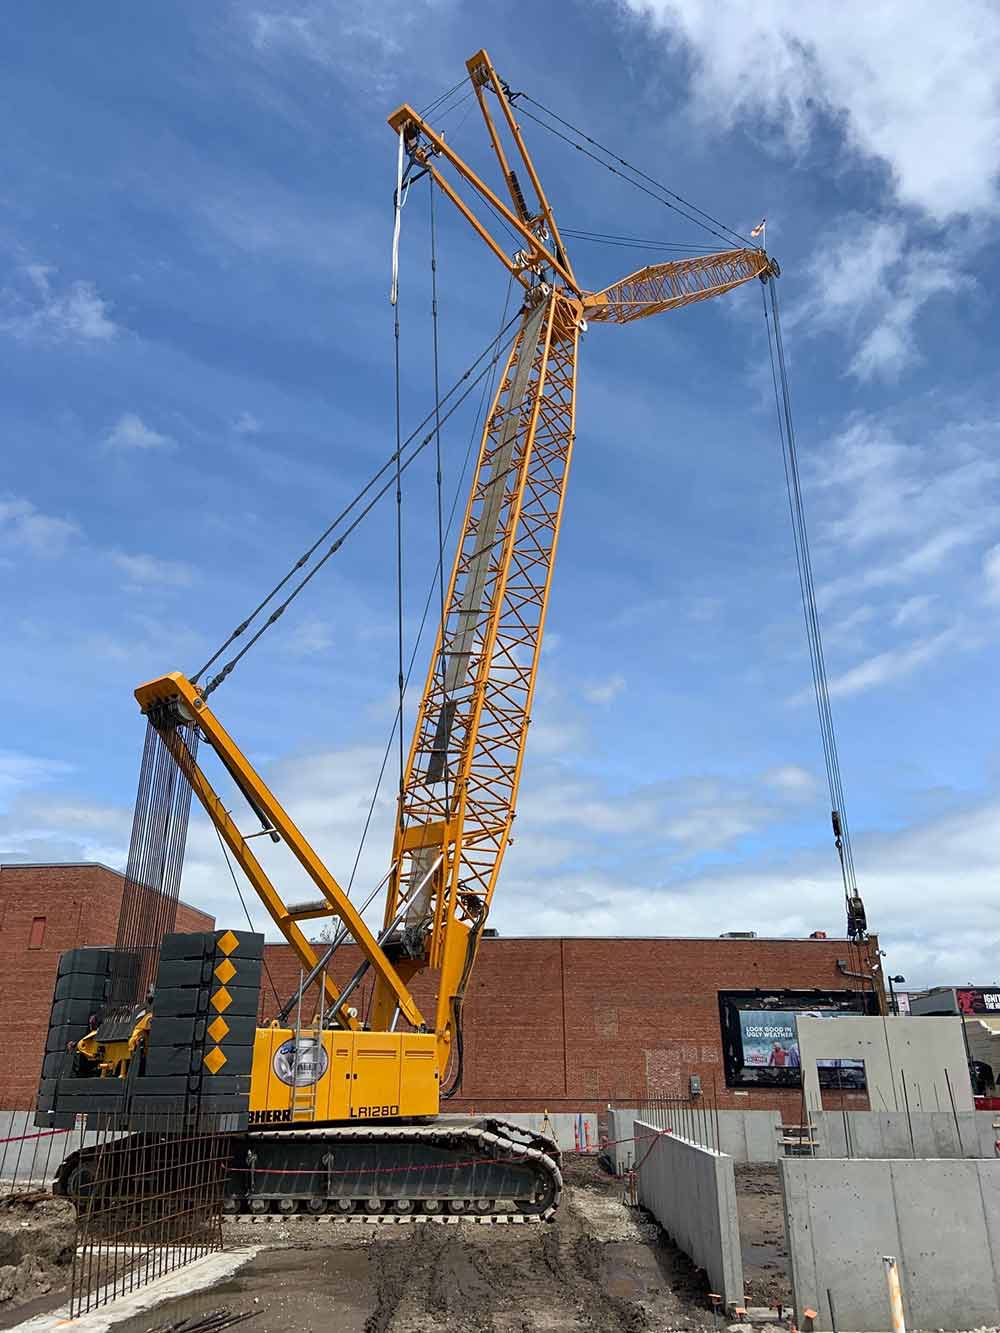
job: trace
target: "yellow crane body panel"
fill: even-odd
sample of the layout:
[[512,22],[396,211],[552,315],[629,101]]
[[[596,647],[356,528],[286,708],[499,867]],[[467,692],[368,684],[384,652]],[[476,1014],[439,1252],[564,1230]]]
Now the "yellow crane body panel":
[[282,1123],[290,1121],[359,1121],[432,1116],[439,1113],[439,1083],[436,1036],[432,1033],[394,1033],[336,1030],[300,1033],[297,1056],[295,1029],[279,1027],[257,1028],[254,1048],[249,1106],[251,1124]]

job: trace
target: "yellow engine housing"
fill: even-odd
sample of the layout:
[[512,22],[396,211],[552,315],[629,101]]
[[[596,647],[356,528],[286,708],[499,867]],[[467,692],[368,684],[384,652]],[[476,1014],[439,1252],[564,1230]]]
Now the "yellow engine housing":
[[295,1052],[295,1031],[284,1027],[257,1028],[254,1047],[249,1107],[251,1123],[329,1121],[361,1121],[432,1116],[439,1112],[439,1078],[436,1036],[431,1033],[395,1033],[335,1030],[301,1032],[301,1047],[311,1042],[311,1049]]

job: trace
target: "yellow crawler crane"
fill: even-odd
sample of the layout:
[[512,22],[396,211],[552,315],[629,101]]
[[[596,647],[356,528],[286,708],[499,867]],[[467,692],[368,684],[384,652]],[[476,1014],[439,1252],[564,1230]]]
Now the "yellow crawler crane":
[[[559,1198],[558,1150],[552,1142],[492,1118],[440,1117],[440,1101],[461,1085],[462,1003],[511,833],[574,437],[577,358],[580,336],[591,323],[628,323],[713,297],[778,271],[763,249],[738,249],[646,267],[597,292],[581,288],[516,119],[510,98],[484,50],[466,64],[510,203],[505,203],[416,111],[404,104],[388,118],[414,171],[428,173],[524,291],[519,323],[486,423],[403,777],[381,929],[377,936],[206,702],[226,671],[201,686],[174,672],[140,686],[135,696],[302,967],[307,987],[319,987],[318,1022],[310,1031],[309,1097],[279,1070],[291,1043],[295,1061],[303,1033],[288,1022],[291,1005],[256,1034],[250,1096],[251,1128],[234,1139],[230,1208],[339,1208],[510,1211],[551,1217]],[[272,838],[284,842],[319,893],[310,902],[288,904],[256,855],[216,791],[187,740],[193,733],[214,752]],[[341,988],[328,969],[331,953],[347,937],[360,949],[360,966]],[[304,935],[302,923],[337,920],[334,944],[321,953]],[[520,246],[511,255],[476,213],[475,202],[517,235]],[[373,1000],[365,1027],[349,1001],[366,975],[374,977]],[[434,979],[434,1009],[419,1006],[410,985],[426,969]],[[506,142],[526,181],[513,169]]]

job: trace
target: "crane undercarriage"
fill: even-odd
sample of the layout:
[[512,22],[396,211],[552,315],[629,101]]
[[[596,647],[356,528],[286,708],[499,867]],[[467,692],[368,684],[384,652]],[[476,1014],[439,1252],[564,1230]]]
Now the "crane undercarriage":
[[[558,1206],[562,1185],[559,1148],[554,1140],[494,1117],[441,1116],[429,1124],[327,1125],[261,1127],[226,1136],[228,1161],[223,1207],[225,1214],[336,1214],[510,1215],[550,1220]],[[75,1151],[61,1164],[54,1191],[75,1200],[100,1188],[98,1148]],[[131,1150],[134,1181],[155,1179],[156,1171],[144,1169],[142,1148]],[[157,1136],[147,1136],[150,1163],[156,1161]]]

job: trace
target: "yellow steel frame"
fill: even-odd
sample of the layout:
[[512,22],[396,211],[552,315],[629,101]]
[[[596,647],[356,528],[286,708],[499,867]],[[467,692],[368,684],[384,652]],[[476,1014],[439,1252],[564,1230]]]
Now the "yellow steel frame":
[[[198,687],[176,671],[140,686],[134,693],[144,713],[160,716],[165,709],[179,721],[195,723],[247,799],[267,819],[270,829],[283,841],[321,893],[326,904],[326,915],[340,918],[381,981],[390,989],[407,1021],[415,1028],[425,1028],[423,1016],[409,991],[347,895],[203,699]],[[157,726],[173,757],[274,921],[307,972],[318,964],[317,954],[297,925],[297,919],[309,919],[316,915],[311,909],[299,914],[288,907],[175,726]],[[341,993],[328,975],[324,979],[326,1004],[334,1004]],[[341,1026],[356,1028],[358,1023],[343,1009],[337,1014]]]
[[[586,321],[625,323],[709,298],[773,270],[764,251],[740,250],[646,267],[597,293],[580,288],[505,90],[484,51],[466,62],[490,140],[514,206],[513,212],[412,108],[404,104],[388,118],[414,161],[423,167],[527,293],[522,322],[484,428],[473,486],[449,583],[445,612],[427,675],[404,775],[385,913],[388,924],[407,906],[406,925],[425,934],[424,965],[440,970],[435,1023],[444,1064],[454,1016],[452,1005],[478,944],[478,931],[488,912],[512,828],[575,430],[575,394],[579,338]],[[511,257],[440,168],[447,165],[519,235],[524,248]],[[495,98],[537,202],[532,214],[492,116],[486,94]],[[387,1024],[395,1002],[387,987],[378,982],[372,1012],[374,1026]],[[437,860],[440,866],[427,883],[429,867]]]
[[[200,801],[306,971],[313,972],[318,956],[296,923],[322,914],[341,919],[376,976],[370,1026],[392,1032],[398,1019],[423,1032],[429,1028],[405,982],[426,966],[439,972],[434,1023],[440,1076],[448,1065],[457,1003],[463,993],[512,830],[574,437],[578,346],[587,322],[627,323],[712,297],[777,270],[763,250],[737,250],[646,267],[599,291],[581,289],[505,90],[484,50],[466,64],[513,209],[407,104],[388,117],[412,161],[423,168],[525,291],[520,324],[486,422],[437,640],[422,695],[402,783],[385,911],[385,927],[401,923],[403,959],[395,967],[344,892],[187,678],[176,672],[140,687],[135,694],[145,712],[174,708],[180,719],[196,723],[252,805],[288,846],[322,895],[322,903],[292,909],[284,902],[174,725],[161,732]],[[462,185],[515,231],[521,247],[511,256],[462,193]],[[503,142],[510,138],[534,202],[530,205]],[[339,991],[328,975],[323,981],[326,1005],[337,1002]],[[340,1006],[336,1015],[342,1027],[358,1029],[357,1021]],[[501,108],[501,128],[490,113],[491,98]]]

